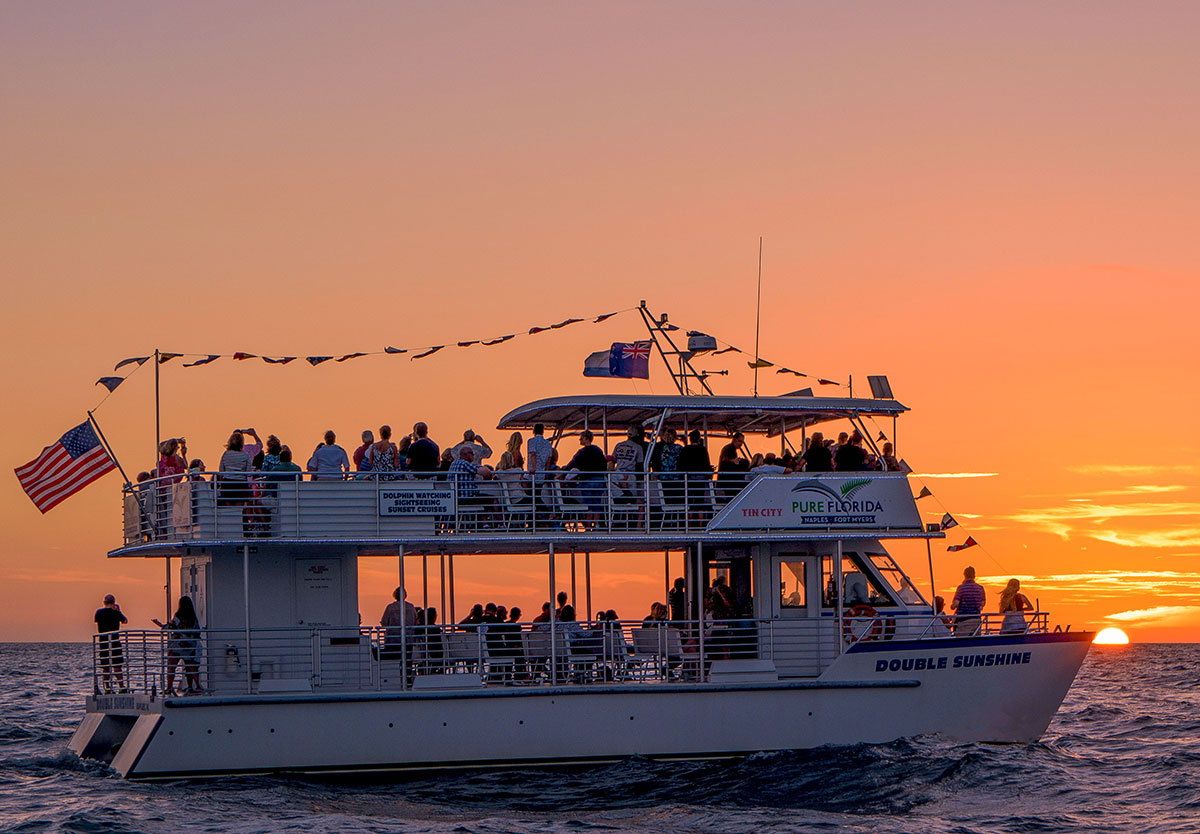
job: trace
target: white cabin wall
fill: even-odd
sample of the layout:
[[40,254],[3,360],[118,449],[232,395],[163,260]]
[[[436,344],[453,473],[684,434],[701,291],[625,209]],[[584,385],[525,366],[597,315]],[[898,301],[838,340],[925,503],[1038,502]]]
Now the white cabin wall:
[[[317,626],[317,622],[301,622],[306,593],[312,594],[311,585],[306,592],[297,566],[326,566],[325,576],[332,576],[333,586],[328,589],[333,598],[332,603],[323,607],[329,616],[322,617],[330,627],[358,627],[357,553],[351,548],[324,548],[307,545],[295,552],[282,547],[254,545],[249,558],[250,593],[250,623],[253,628],[301,628]],[[208,629],[244,629],[243,557],[242,548],[217,548],[205,556],[212,559],[208,582]]]

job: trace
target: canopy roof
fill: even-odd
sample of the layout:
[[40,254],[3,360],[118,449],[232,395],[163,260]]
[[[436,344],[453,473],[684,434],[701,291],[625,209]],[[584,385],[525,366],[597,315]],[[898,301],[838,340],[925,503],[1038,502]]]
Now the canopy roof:
[[586,426],[595,430],[606,422],[611,431],[633,424],[654,426],[665,409],[669,412],[663,426],[697,428],[706,425],[713,432],[777,435],[781,432],[831,421],[861,416],[893,417],[909,409],[894,400],[784,396],[770,397],[612,395],[557,397],[533,401],[511,411],[500,420],[498,429],[530,429],[536,422],[564,429]]

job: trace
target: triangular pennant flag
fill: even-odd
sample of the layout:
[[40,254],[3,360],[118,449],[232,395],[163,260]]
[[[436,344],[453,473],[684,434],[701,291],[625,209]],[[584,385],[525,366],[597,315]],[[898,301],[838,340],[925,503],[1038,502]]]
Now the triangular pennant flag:
[[390,354],[399,354],[408,353],[407,349],[401,349],[390,346],[386,346],[385,349],[385,353]]
[[920,492],[914,500],[919,500],[925,497],[932,496],[933,494],[927,486],[922,486]]
[[304,358],[314,367],[333,358],[332,356],[309,356]]
[[761,358],[755,361],[746,363],[750,369],[760,368],[773,367],[773,363]]
[[107,388],[110,393],[116,389],[124,380],[124,377],[119,377],[111,376],[109,377],[103,377],[97,380],[96,384],[102,384]]
[[468,341],[461,341],[457,342],[457,346],[461,348],[463,347],[467,347],[478,344],[481,344],[481,340],[472,340]]
[[881,430],[875,442],[884,442],[888,440],[887,436]]
[[263,356],[261,357],[266,363],[273,364],[280,364],[285,365],[293,361],[297,358],[293,356],[277,358]]
[[800,377],[807,377],[808,375],[804,373],[800,372],[787,368],[780,368],[776,370],[776,374],[788,373]]
[[593,323],[599,323],[604,321],[618,314],[615,312],[613,313],[606,314],[596,317],[593,321]]
[[675,325],[667,323],[660,324],[660,329],[664,331],[674,331],[679,329],[679,327]]
[[736,352],[741,353],[741,350],[733,346],[729,346],[721,350],[715,351],[711,355],[715,356],[730,352]]
[[258,358],[259,356],[251,353],[241,352],[236,352],[232,355],[234,360],[246,360],[254,358]]
[[340,356],[336,361],[340,363],[349,360],[361,357],[368,354],[361,352],[356,352]]
[[158,361],[160,365],[173,359],[183,355],[179,353],[168,353],[160,352]]
[[836,381],[822,378],[818,378],[818,384],[823,385],[839,385],[842,384]]
[[947,547],[947,551],[954,552],[960,551],[976,545],[977,543],[972,537],[968,537],[964,543],[960,545],[952,545]]
[[147,356],[143,356],[139,357],[134,357],[125,359],[117,363],[114,367],[114,371],[118,370],[123,367],[132,363],[136,363],[139,367],[146,362],[151,357]]
[[958,525],[958,523],[950,513],[945,513],[941,521],[941,529],[944,531],[952,528]]
[[495,339],[483,341],[480,343],[484,346],[489,346],[499,344],[515,338],[515,334],[510,334]]
[[528,331],[530,335],[538,333],[549,330],[551,327],[533,327]]
[[571,324],[578,323],[583,321],[583,319],[577,318],[570,318],[556,324],[551,325],[551,329],[558,329],[562,328]]
[[220,355],[209,355],[203,358],[190,363],[184,363],[183,367],[193,367],[208,364],[220,358]]
[[429,356],[443,349],[446,346],[436,346],[429,349],[419,354],[412,356],[411,360],[422,358]]

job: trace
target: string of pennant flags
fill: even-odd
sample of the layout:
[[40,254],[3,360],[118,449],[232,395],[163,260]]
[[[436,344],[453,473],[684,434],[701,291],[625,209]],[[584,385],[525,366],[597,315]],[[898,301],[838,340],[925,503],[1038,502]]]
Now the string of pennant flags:
[[[526,331],[516,332],[489,338],[457,341],[453,344],[431,345],[416,347],[396,347],[389,345],[381,350],[352,352],[341,355],[271,356],[239,351],[229,354],[214,353],[203,354],[160,352],[156,356],[159,364],[165,364],[177,359],[197,358],[182,363],[182,367],[191,368],[206,365],[227,358],[236,361],[260,360],[268,364],[285,365],[301,359],[314,367],[329,361],[341,363],[372,355],[408,355],[410,360],[422,359],[433,355],[449,347],[468,348],[474,346],[490,347],[511,341],[519,336],[529,336],[560,329],[583,322],[600,323],[633,309],[629,308],[586,318],[570,318],[548,325],[531,327]],[[154,355],[128,357],[115,364],[114,373],[131,365],[135,369],[154,359]],[[102,385],[111,393],[129,377],[128,373],[123,376],[103,376],[96,381],[96,385]]]

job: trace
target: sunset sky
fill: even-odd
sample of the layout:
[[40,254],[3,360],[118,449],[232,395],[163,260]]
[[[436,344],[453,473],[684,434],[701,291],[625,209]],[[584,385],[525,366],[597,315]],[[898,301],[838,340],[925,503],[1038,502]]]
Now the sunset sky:
[[[1118,625],[1139,641],[1200,641],[1200,234],[1199,3],[809,3],[203,4],[22,2],[0,10],[0,149],[6,162],[0,213],[3,460],[11,472],[85,417],[106,393],[93,383],[125,357],[163,351],[311,356],[453,343],[648,304],[678,324],[753,349],[758,238],[763,236],[762,355],[782,365],[866,387],[866,374],[888,374],[897,398],[914,410],[899,423],[899,452],[935,494],[918,505],[932,522],[948,510],[982,546],[958,555],[934,545],[938,590],[952,589],[967,561],[977,567],[994,599],[1010,575],[1072,629]],[[350,450],[362,429],[425,420],[443,446],[473,427],[496,445],[498,417],[521,402],[557,394],[673,390],[660,365],[648,383],[583,379],[586,354],[645,334],[634,313],[488,347],[451,348],[422,361],[383,355],[315,367],[221,360],[205,367],[162,366],[163,435],[187,435],[191,453],[214,466],[230,429],[250,424],[307,453],[329,427]],[[120,478],[112,473],[42,517],[11,475],[3,479],[0,640],[86,640],[103,594],[116,593],[136,628],[163,614],[162,561],[104,559],[120,541]],[[130,474],[154,465],[153,367],[143,366],[96,413]],[[662,563],[613,558],[595,563],[597,602],[634,619],[661,594]],[[463,565],[464,601],[505,600],[504,583],[524,606],[543,596],[537,566]],[[361,575],[364,621],[373,622],[394,581],[394,565],[369,562]],[[727,355],[718,393],[749,394],[752,373]],[[929,586],[923,548],[899,548],[920,587]],[[808,384],[766,372],[759,391],[776,395]]]

